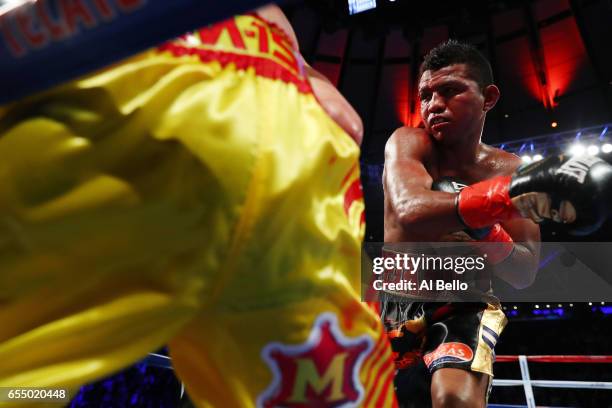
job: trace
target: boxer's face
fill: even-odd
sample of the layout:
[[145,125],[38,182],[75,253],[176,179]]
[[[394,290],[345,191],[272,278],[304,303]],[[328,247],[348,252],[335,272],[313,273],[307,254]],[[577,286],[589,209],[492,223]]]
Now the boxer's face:
[[480,137],[485,118],[485,97],[477,82],[469,76],[467,66],[463,64],[454,64],[435,71],[424,71],[419,82],[419,92],[421,115],[426,131],[439,141],[452,144],[463,141],[468,137]]

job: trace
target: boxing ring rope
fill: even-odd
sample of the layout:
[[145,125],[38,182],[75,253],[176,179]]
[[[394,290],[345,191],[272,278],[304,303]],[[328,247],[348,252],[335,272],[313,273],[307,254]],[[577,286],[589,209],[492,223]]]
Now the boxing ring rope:
[[[612,356],[595,356],[573,355],[536,355],[532,356],[526,356],[527,361],[543,363],[612,363]],[[519,361],[520,356],[504,355],[496,356],[495,362],[514,362]]]
[[[493,379],[493,386],[522,386],[524,390],[527,403],[526,408],[535,408],[536,406],[533,387],[576,389],[607,389],[612,390],[612,382],[584,381],[539,380],[531,380],[528,366],[528,362],[547,363],[612,363],[612,356],[591,356],[569,355],[536,355],[532,356],[518,355],[501,355],[496,357],[495,361],[500,363],[513,362],[519,362],[522,377],[520,380],[502,379]],[[489,404],[489,408],[494,408],[511,407],[506,405]]]
[[[586,381],[537,380],[532,380],[529,373],[528,362],[545,363],[612,363],[612,356],[599,355],[536,355],[532,356],[518,355],[500,355],[496,357],[495,361],[499,363],[519,362],[521,370],[521,380],[505,379],[493,379],[493,386],[504,387],[515,387],[522,386],[525,393],[527,404],[526,406],[489,404],[488,408],[500,408],[521,407],[536,408],[535,398],[533,392],[533,387],[548,388],[581,389],[605,389],[612,390],[612,382]],[[143,362],[148,365],[168,369],[172,369],[171,358],[160,354],[152,353],[147,356]],[[184,389],[182,385],[181,392],[182,397]]]

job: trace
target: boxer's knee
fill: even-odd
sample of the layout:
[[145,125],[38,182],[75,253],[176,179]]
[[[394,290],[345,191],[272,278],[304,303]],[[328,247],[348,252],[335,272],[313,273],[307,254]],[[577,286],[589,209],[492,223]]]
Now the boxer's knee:
[[432,402],[433,408],[485,408],[486,385],[484,375],[474,373],[458,369],[446,368],[436,371],[432,377],[431,392]]
[[432,403],[434,408],[450,408],[448,407],[457,408],[470,408],[478,406],[471,395],[467,395],[464,390],[452,389],[442,387],[434,392],[432,389]]

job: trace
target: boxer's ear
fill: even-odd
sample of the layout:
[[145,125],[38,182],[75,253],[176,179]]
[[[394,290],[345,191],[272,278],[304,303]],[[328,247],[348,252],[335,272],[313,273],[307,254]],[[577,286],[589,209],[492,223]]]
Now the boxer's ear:
[[485,87],[483,91],[484,99],[483,111],[487,112],[493,108],[496,104],[500,96],[500,92],[499,88],[495,85],[492,84]]

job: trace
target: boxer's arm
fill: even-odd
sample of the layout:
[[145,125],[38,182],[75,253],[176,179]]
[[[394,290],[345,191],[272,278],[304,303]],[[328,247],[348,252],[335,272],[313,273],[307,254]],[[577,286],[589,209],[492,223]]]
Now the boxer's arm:
[[[313,92],[324,109],[333,120],[344,130],[360,145],[363,137],[363,126],[361,118],[349,103],[326,77],[306,63],[306,69]],[[275,5],[268,5],[257,10],[257,14],[263,18],[277,25],[285,31],[296,50],[299,50],[299,44],[294,31],[290,23],[280,8]]]
[[315,95],[325,110],[336,123],[354,139],[356,143],[361,144],[363,137],[363,124],[361,118],[345,98],[340,93],[334,85],[322,74],[307,64],[306,68],[309,74],[311,86]]
[[502,262],[494,266],[494,274],[517,289],[526,288],[532,284],[535,279],[538,269],[540,253],[540,227],[532,221],[527,219],[518,219],[500,223],[504,229],[511,237],[514,242],[513,252]]
[[[540,229],[538,225],[530,219],[520,218],[509,220],[499,223],[510,236],[514,242],[513,250],[509,257],[494,267],[494,271],[496,275],[514,287],[519,289],[527,287],[531,285],[535,279],[538,268],[540,252]],[[503,156],[499,159],[506,164],[505,174],[510,175],[521,165],[521,161],[517,156],[504,152],[498,152]]]
[[[499,252],[504,257],[494,264],[494,274],[517,289],[521,289],[530,286],[535,279],[538,269],[540,250],[540,227],[530,219],[515,218],[510,220],[499,222],[505,233],[499,235],[500,239],[484,240],[488,242],[501,242],[486,249]],[[498,150],[495,154],[497,158],[497,162],[503,164],[501,175],[512,175],[521,164],[521,160],[515,155]]]
[[404,127],[395,131],[389,139],[385,148],[385,173],[384,184],[386,199],[389,204],[395,220],[402,230],[402,236],[412,241],[437,241],[441,236],[465,229],[457,216],[455,204],[455,194],[431,190],[432,178],[426,169],[424,163],[426,158],[431,152],[432,147],[429,135],[422,129]]
[[[523,288],[528,286],[533,282],[537,269],[539,254],[539,228],[532,221],[518,219],[479,229],[466,228],[464,237],[472,239],[460,241],[475,241],[476,248],[481,255],[486,253],[488,263],[494,267],[494,271],[498,276],[517,288]],[[455,194],[459,193],[465,183],[458,179],[446,177],[432,184],[432,190],[449,192]],[[520,161],[516,156],[503,154],[503,152],[497,152],[497,163],[505,166],[510,173],[517,167]],[[461,234],[453,234],[454,239]]]

